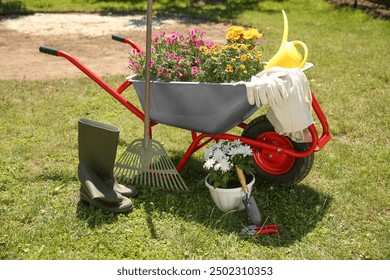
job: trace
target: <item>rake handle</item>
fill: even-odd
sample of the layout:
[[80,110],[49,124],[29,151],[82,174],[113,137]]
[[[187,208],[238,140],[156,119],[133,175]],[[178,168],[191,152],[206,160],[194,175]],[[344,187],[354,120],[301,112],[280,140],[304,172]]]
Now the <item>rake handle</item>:
[[144,137],[145,139],[150,138],[150,78],[151,80],[150,73],[151,50],[152,22],[152,0],[148,0],[147,5],[147,19],[146,42],[146,62],[145,85],[145,107],[144,130]]

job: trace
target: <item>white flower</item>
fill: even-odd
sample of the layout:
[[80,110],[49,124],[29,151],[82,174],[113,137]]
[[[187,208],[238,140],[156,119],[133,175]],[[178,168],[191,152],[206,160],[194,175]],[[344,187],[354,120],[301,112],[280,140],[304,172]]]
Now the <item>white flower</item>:
[[226,172],[230,170],[231,166],[229,162],[229,160],[228,162],[225,158],[225,160],[220,161],[219,166],[220,164],[220,169],[222,172]]
[[224,145],[224,143],[227,141],[223,140],[218,142],[214,141],[212,143],[212,147],[214,147],[214,149],[217,149]]
[[215,162],[214,158],[211,158],[207,160],[204,165],[204,168],[208,170],[213,167],[213,166],[215,163]]
[[244,145],[243,148],[243,152],[241,153],[245,156],[252,156],[253,152],[252,154],[252,148],[248,145]]
[[210,156],[210,154],[211,156],[214,150],[214,147],[212,146],[205,151],[205,155],[204,156],[206,161]]
[[242,154],[242,147],[240,146],[238,147],[232,147],[228,153],[228,154],[233,156],[238,154]]
[[242,145],[242,143],[240,139],[237,139],[233,141],[232,144],[234,146],[238,146]]
[[217,162],[218,162],[222,161],[225,157],[225,153],[219,148],[215,150],[214,153],[214,157]]

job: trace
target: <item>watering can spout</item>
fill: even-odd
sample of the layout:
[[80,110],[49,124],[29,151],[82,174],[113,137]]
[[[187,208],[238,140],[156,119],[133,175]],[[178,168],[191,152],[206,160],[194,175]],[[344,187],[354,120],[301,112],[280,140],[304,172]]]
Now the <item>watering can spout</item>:
[[284,21],[284,28],[282,40],[282,45],[285,41],[286,43],[288,39],[288,21],[287,16],[284,10],[282,10],[283,17]]
[[[269,61],[266,65],[264,69],[270,68],[274,66],[289,68],[303,68],[307,60],[308,54],[308,50],[306,45],[301,41],[296,40],[289,42],[288,39],[288,21],[287,16],[284,10],[282,10],[283,17],[284,21],[284,27],[282,41],[280,47],[278,51]],[[296,46],[299,46],[303,48],[303,56],[298,50]]]

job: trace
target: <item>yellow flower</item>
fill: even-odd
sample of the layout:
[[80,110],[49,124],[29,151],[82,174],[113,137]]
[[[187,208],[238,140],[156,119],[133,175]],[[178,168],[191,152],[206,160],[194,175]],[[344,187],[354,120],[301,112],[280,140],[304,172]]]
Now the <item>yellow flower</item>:
[[235,32],[240,32],[242,33],[245,29],[241,26],[230,26],[228,29],[228,31]]
[[242,60],[240,61],[246,61],[248,58],[249,57],[245,54],[243,54],[240,59]]
[[240,67],[243,71],[246,67],[244,66],[246,65],[241,64]]
[[236,41],[242,38],[243,32],[246,30],[243,27],[239,26],[232,26],[228,28],[228,31],[226,35],[226,39],[229,40],[234,40]]
[[257,29],[253,28],[251,28],[249,29],[244,31],[243,34],[243,38],[246,40],[254,39],[258,39],[258,38],[262,37],[262,34],[259,33]]
[[224,71],[229,72],[233,72],[234,68],[232,67],[234,66],[228,65],[226,66],[226,70]]
[[242,50],[246,50],[244,51],[248,50],[249,45],[247,44],[242,44],[241,46]]

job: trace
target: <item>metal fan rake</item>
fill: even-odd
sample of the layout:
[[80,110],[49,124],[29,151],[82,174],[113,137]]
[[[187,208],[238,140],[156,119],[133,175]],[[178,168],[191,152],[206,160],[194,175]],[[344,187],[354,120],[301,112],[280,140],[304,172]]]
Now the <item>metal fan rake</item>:
[[147,7],[147,22],[146,45],[146,62],[145,85],[145,102],[144,133],[144,138],[134,140],[118,160],[114,168],[114,174],[119,182],[152,186],[163,186],[170,190],[188,190],[183,180],[160,143],[150,137],[150,72],[151,50],[152,9],[152,0],[148,0]]

